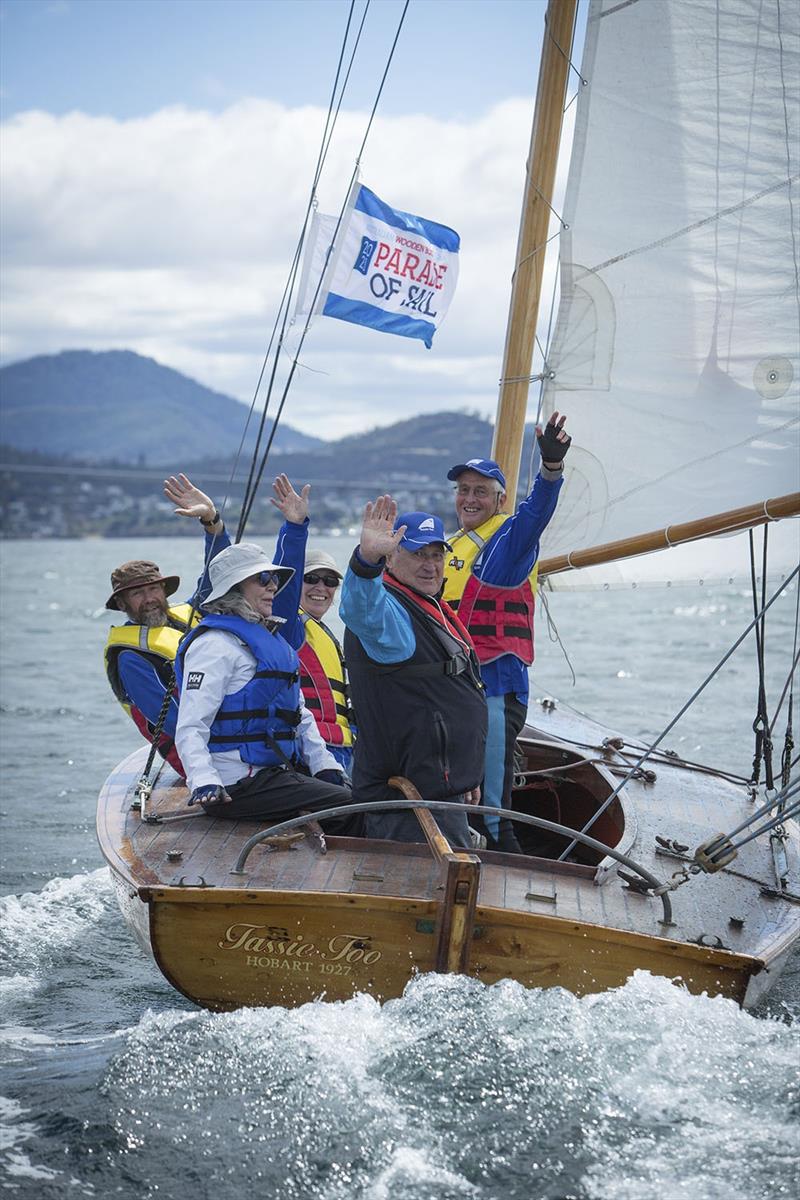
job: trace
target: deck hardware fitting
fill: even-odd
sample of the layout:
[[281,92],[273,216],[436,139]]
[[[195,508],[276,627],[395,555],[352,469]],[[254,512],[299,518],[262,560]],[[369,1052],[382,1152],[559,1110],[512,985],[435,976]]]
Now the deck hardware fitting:
[[262,842],[269,850],[282,852],[297,849],[297,843],[301,841],[305,840],[305,834],[298,831],[297,831],[266,838]]
[[183,857],[182,851],[176,850],[171,850],[167,852],[167,860],[172,863],[181,861]]
[[628,890],[640,895],[646,896],[650,895],[651,888],[647,881],[635,876],[629,874],[618,867],[617,872],[618,877],[624,881]]
[[554,711],[557,707],[557,703],[554,699],[550,698],[543,698],[540,702],[542,709],[546,711]]
[[676,854],[683,855],[689,850],[689,845],[680,843],[677,840],[664,838],[660,836],[656,835],[655,839],[658,845],[665,850],[675,852]]
[[528,892],[524,895],[526,900],[540,901],[555,904],[557,900],[557,896],[556,892],[548,894],[533,892]]
[[352,878],[358,881],[383,882],[384,878],[382,875],[363,873],[354,872]]
[[733,928],[737,930],[741,930],[744,926],[745,922],[744,918],[731,916],[729,919],[729,925]]
[[728,836],[723,833],[719,833],[701,844],[696,848],[693,861],[700,869],[709,874],[715,873],[734,860],[738,853],[732,844]]
[[696,944],[704,948],[716,949],[729,951],[732,949],[723,943],[720,937],[713,935],[708,935],[701,933],[696,939],[688,939],[691,943]]
[[186,888],[196,888],[213,887],[216,885],[207,883],[203,876],[198,877],[197,881],[191,882],[186,882],[187,877],[182,875],[174,886]]

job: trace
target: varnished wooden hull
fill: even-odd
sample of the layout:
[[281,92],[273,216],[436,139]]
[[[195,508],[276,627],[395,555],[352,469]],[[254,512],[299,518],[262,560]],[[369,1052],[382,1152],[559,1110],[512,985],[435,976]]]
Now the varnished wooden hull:
[[[321,906],[318,897],[301,893],[241,894],[235,891],[145,889],[140,902],[148,911],[150,948],[160,969],[173,986],[197,1004],[215,1010],[268,1005],[295,1006],[315,999],[342,1000],[363,991],[383,1001],[400,995],[414,974],[435,970],[436,903],[330,894]],[[528,987],[561,986],[579,995],[621,986],[637,968],[673,979],[692,992],[718,994],[744,1003],[750,978],[764,967],[756,958],[554,918],[479,907],[467,972],[487,984],[510,978]]]
[[[448,868],[427,846],[329,837],[326,855],[313,837],[285,850],[257,846],[241,876],[232,871],[242,846],[259,826],[187,815],[185,789],[173,775],[158,785],[151,802],[165,823],[145,825],[130,804],[145,753],[133,754],[107,781],[98,809],[98,831],[127,923],[174,987],[198,1004],[214,1010],[248,1005],[297,1005],[316,999],[343,1000],[363,991],[383,1000],[399,996],[415,973],[456,969],[488,983],[510,978],[526,986],[561,986],[581,995],[622,985],[637,968],[673,979],[693,992],[723,995],[750,1007],[772,986],[800,929],[800,906],[789,899],[800,891],[797,829],[788,838],[790,877],[781,896],[772,886],[770,846],[753,843],[732,868],[717,876],[696,878],[674,893],[674,920],[665,924],[659,900],[624,886],[611,859],[592,858],[562,863],[537,855],[455,855]],[[697,843],[716,829],[737,824],[747,795],[714,776],[697,776],[668,761],[658,765],[658,780],[633,783],[603,818],[602,837],[664,879],[680,874],[687,855],[661,848],[651,836],[656,828]],[[570,785],[557,800],[574,808],[574,825],[615,786],[613,752],[588,766],[585,746],[576,750],[553,739],[530,746],[539,766],[574,761]],[[455,888],[465,887],[472,878],[471,908],[459,911]],[[534,792],[533,808],[546,806],[554,797]],[[524,787],[516,798],[526,804]]]

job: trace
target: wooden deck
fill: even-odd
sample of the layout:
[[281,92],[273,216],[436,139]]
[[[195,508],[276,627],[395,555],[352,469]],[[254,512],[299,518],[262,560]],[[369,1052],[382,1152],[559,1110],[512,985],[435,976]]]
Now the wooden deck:
[[[618,986],[638,967],[680,978],[691,990],[719,992],[749,1003],[766,988],[800,932],[800,906],[778,895],[769,844],[754,843],[724,872],[694,878],[673,894],[674,924],[663,924],[661,902],[623,884],[610,857],[578,862],[480,852],[446,871],[427,845],[329,837],[325,854],[314,834],[281,849],[259,844],[251,853],[242,876],[232,871],[243,844],[259,827],[257,823],[219,820],[186,808],[187,788],[164,766],[148,808],[162,822],[149,824],[130,806],[147,751],[143,747],[122,763],[103,787],[98,810],[98,835],[128,921],[176,988],[212,1009],[267,1003],[297,1004],[319,994],[341,999],[363,989],[381,998],[399,994],[414,971],[461,968],[488,982],[512,977],[528,985],[561,985],[580,992]],[[664,881],[684,869],[684,861],[657,844],[655,834],[694,848],[712,833],[733,827],[753,807],[742,787],[666,760],[657,765],[655,781],[632,780],[594,832]],[[518,803],[552,820],[557,809],[566,824],[578,824],[612,791],[628,753],[606,748],[589,722],[560,721],[561,742],[544,720],[527,766],[538,770],[567,765],[567,775],[518,793]],[[462,917],[446,897],[457,869],[469,878],[475,864],[468,933],[443,951],[443,911]],[[784,891],[800,894],[797,829],[788,846],[791,869]]]

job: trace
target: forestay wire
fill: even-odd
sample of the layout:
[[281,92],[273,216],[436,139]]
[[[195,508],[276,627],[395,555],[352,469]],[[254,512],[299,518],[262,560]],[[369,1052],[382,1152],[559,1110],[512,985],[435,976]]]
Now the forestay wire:
[[351,0],[349,11],[330,99],[329,106],[306,210],[285,286],[278,308],[270,340],[264,357],[248,419],[240,446],[241,450],[250,420],[271,353],[279,323],[281,327],[260,422],[245,489],[236,540],[240,541],[255,496],[254,475],[267,415],[278,362],[283,344],[291,301],[311,216],[316,204],[316,193],[361,37],[371,0],[367,0],[351,52],[348,66],[337,101],[336,95],[356,0]]
[[[354,183],[357,177],[362,157],[374,120],[398,42],[410,1],[405,0],[393,41],[387,59],[343,202],[337,218],[331,242],[326,253],[325,260],[315,291],[309,305],[309,309],[292,361],[258,470],[252,482],[246,502],[242,508],[236,541],[241,539],[255,499],[294,376],[302,349],[316,306],[325,276],[325,271],[340,229]],[[265,408],[269,404],[282,341],[288,316],[288,305],[281,330],[281,338],[275,352],[275,359],[267,395]],[[295,275],[299,261],[299,250],[293,268]],[[258,455],[254,454],[253,466]]]
[[[224,517],[237,469],[280,320],[283,312],[278,351],[283,338],[291,296],[312,210],[316,201],[316,190],[327,155],[371,0],[367,0],[352,50],[349,63],[337,101],[336,97],[355,7],[355,0],[351,0],[340,51],[308,203],[294,255],[244,427],[231,471],[224,499],[218,510],[220,517]],[[173,664],[166,686],[161,708],[152,733],[150,750],[146,764],[137,784],[136,793],[143,815],[146,803],[152,790],[150,774],[172,700],[175,678]],[[275,369],[273,364],[273,370],[256,441],[256,445],[245,492],[245,503],[251,487],[255,461],[263,431]],[[199,603],[197,591],[192,598],[187,630],[192,627]],[[217,535],[215,534],[206,552],[203,579],[213,553]],[[241,518],[236,540],[240,540],[244,528]]]

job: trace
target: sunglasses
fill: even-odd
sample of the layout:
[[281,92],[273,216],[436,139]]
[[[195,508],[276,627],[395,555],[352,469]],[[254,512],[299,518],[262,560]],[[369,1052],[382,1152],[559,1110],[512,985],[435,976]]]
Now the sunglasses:
[[267,588],[271,586],[280,587],[281,581],[281,572],[265,570],[258,573],[255,577],[261,586]]
[[311,585],[317,585],[321,583],[328,588],[335,588],[339,586],[340,581],[337,576],[330,574],[323,574],[316,572],[307,573],[303,578],[305,583]]

